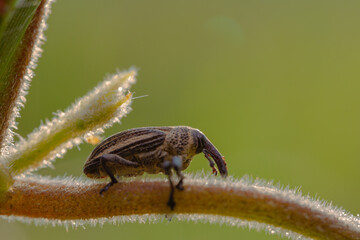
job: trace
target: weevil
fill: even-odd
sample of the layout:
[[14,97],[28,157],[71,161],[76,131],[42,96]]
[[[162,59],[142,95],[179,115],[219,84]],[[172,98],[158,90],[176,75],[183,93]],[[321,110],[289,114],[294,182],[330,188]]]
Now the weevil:
[[[175,206],[174,195],[175,188],[179,190],[184,190],[183,183],[184,177],[181,171],[188,167],[193,157],[197,154],[203,152],[208,161],[215,175],[217,175],[216,164],[221,176],[227,177],[227,167],[224,158],[216,148],[200,130],[185,126],[173,126],[171,127],[149,127],[137,128],[126,130],[109,137],[103,141],[94,149],[85,163],[83,170],[86,176],[90,178],[99,178],[110,177],[111,181],[101,189],[100,195],[107,191],[111,186],[119,182],[115,176],[123,176],[128,177],[141,175],[146,172],[152,174],[163,173],[167,175],[170,185],[170,193],[167,205],[173,210]],[[172,170],[174,170],[179,179],[175,187],[172,180]]]

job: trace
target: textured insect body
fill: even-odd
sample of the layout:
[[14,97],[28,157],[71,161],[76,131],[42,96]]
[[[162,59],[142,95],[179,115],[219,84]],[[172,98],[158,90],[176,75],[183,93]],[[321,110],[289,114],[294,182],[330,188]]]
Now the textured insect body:
[[183,176],[180,172],[188,167],[193,157],[198,153],[203,152],[208,160],[215,174],[217,173],[214,162],[214,160],[222,176],[227,176],[227,168],[222,156],[205,135],[196,129],[184,126],[177,127],[148,127],[131,129],[116,134],[106,139],[97,146],[93,151],[86,162],[84,168],[84,173],[91,178],[97,178],[110,177],[112,181],[101,190],[100,194],[108,190],[113,184],[117,183],[115,176],[133,176],[142,175],[144,172],[154,174],[162,172],[168,176],[170,183],[171,190],[168,205],[173,209],[175,205],[173,198],[174,188],[171,178],[173,168],[180,179],[176,186],[179,190],[183,190]]

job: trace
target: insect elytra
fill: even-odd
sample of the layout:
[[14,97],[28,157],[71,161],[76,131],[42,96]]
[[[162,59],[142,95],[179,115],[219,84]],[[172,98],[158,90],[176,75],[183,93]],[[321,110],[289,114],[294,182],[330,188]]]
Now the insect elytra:
[[185,126],[174,126],[170,127],[149,127],[137,128],[126,130],[109,137],[103,141],[93,150],[85,164],[83,169],[86,176],[93,178],[97,178],[110,177],[111,182],[104,187],[99,193],[102,194],[108,190],[112,185],[118,182],[115,176],[134,176],[141,175],[146,172],[152,174],[163,173],[167,175],[170,183],[170,194],[168,204],[172,210],[175,206],[174,196],[174,186],[171,178],[173,170],[179,178],[179,181],[175,187],[180,190],[183,190],[183,181],[184,177],[181,172],[188,167],[193,157],[198,153],[203,152],[213,170],[213,174],[217,174],[215,162],[220,173],[223,177],[227,177],[227,167],[223,157],[213,144],[207,138],[202,132],[197,129]]

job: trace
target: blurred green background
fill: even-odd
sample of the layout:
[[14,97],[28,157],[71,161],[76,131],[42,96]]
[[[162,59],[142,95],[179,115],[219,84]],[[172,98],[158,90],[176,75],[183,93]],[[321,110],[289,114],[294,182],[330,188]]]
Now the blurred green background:
[[[52,113],[59,109],[63,110],[77,98],[85,94],[109,73],[135,66],[139,68],[138,82],[132,90],[136,92],[136,96],[149,95],[148,97],[134,100],[132,113],[119,124],[106,131],[105,136],[133,127],[166,125],[187,125],[198,128],[207,135],[227,159],[230,175],[240,177],[247,174],[294,187],[301,186],[302,191],[332,202],[355,214],[360,213],[360,80],[360,13],[360,1],[307,0],[303,1],[258,0],[238,1],[152,1],[138,0],[116,1],[82,1],[58,0],[53,6],[46,35],[47,41],[28,95],[26,108],[21,111],[22,117],[19,121],[19,131],[24,137],[40,124],[40,120],[52,119]],[[223,226],[177,222],[154,224],[125,224],[117,226],[106,224],[103,228],[99,227],[66,231],[63,227],[44,227],[0,221],[1,239],[87,239],[208,239],[280,239],[263,233]],[[83,143],[79,152],[76,148],[55,163],[56,170],[46,169],[40,171],[42,175],[61,176],[66,175],[81,176],[83,164],[93,147]],[[187,172],[193,172],[203,169],[210,172],[206,159],[197,155]]]

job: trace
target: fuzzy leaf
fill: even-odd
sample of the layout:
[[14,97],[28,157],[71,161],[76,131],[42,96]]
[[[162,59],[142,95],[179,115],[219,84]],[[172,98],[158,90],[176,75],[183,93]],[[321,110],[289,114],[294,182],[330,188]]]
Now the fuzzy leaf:
[[101,83],[85,96],[77,100],[69,109],[64,112],[59,111],[53,119],[40,127],[28,136],[27,140],[23,139],[16,143],[14,147],[9,150],[9,154],[3,159],[13,175],[17,175],[26,171],[48,166],[56,158],[61,157],[65,154],[67,150],[79,144],[90,135],[102,133],[104,129],[117,122],[130,111],[129,105],[131,101],[131,94],[126,94],[131,85],[135,82],[135,77],[136,71],[131,71],[118,73],[111,76]]

